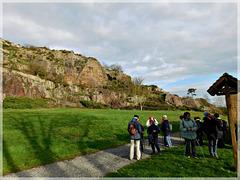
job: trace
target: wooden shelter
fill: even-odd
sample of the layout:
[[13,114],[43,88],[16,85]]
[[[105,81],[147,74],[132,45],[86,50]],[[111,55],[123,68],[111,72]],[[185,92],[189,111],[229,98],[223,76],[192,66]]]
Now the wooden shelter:
[[230,96],[238,93],[238,82],[237,78],[235,78],[227,73],[224,73],[207,91],[210,95],[214,96],[215,95],[219,96],[221,95],[225,95],[228,112],[228,119],[230,127],[232,141],[234,158],[237,172],[238,172],[238,148],[236,139],[235,128],[235,122],[238,120],[233,118],[237,118],[237,116],[234,116],[235,111],[237,112],[237,108],[234,112],[233,105],[233,103]]

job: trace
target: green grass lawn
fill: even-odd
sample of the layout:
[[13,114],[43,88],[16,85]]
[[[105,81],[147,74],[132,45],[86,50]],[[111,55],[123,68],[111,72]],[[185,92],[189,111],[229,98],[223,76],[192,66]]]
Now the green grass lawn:
[[[63,108],[61,109],[39,109],[31,110],[27,109],[23,110],[11,109],[3,110],[3,174],[5,174],[22,170],[36,166],[71,158],[76,156],[98,151],[103,149],[110,148],[129,143],[129,135],[127,131],[127,125],[135,113],[140,116],[140,121],[146,129],[146,122],[150,115],[154,116],[160,123],[162,115],[166,114],[171,123],[177,123],[173,125],[173,132],[178,131],[180,121],[178,117],[184,113],[183,111],[143,111],[111,110],[83,109],[71,109]],[[202,112],[191,112],[192,116],[202,116]],[[147,132],[143,135],[147,138]]]
[[233,171],[235,171],[235,167],[234,163],[232,147],[228,145],[226,149],[218,149],[219,159],[214,159],[210,158],[207,145],[202,147],[205,157],[204,159],[198,146],[197,149],[197,153],[199,158],[200,159],[196,160],[192,158],[188,159],[184,154],[184,150],[185,146],[181,146],[168,149],[163,151],[161,156],[157,155],[154,155],[149,158],[139,161],[133,164],[127,166],[115,173],[110,173],[105,177],[237,177],[237,173]]

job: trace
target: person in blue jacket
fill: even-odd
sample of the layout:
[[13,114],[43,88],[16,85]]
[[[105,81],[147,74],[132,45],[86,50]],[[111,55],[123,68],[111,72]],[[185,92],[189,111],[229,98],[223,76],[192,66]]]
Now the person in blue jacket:
[[170,132],[169,121],[167,120],[167,116],[165,115],[163,115],[162,119],[164,120],[162,124],[162,127],[161,128],[164,134],[164,138],[166,143],[166,147],[169,147],[169,149],[172,145],[170,137]]
[[131,126],[129,125],[134,124],[136,130],[136,134],[130,134],[130,160],[132,160],[134,156],[134,145],[136,145],[136,154],[137,160],[140,160],[141,157],[140,146],[141,133],[142,133],[141,125],[139,121],[139,117],[138,115],[134,115],[134,117],[128,124],[128,129],[127,129],[129,133],[130,127]]

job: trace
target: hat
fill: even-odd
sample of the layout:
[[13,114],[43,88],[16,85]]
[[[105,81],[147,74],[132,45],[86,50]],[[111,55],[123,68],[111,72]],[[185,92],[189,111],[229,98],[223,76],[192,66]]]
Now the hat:
[[167,120],[167,116],[165,115],[164,115],[161,117],[165,120]]
[[203,112],[204,116],[207,116],[208,112],[206,111],[207,112]]
[[219,114],[217,113],[214,114],[215,117],[219,117]]
[[137,115],[135,115],[133,116],[139,118],[139,116]]
[[149,119],[153,118],[153,116],[150,116]]

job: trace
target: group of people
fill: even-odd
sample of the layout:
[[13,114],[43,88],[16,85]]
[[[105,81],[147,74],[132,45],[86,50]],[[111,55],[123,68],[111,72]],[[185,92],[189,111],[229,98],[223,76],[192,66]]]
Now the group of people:
[[[225,121],[220,118],[219,114],[215,113],[213,117],[209,112],[204,112],[204,119],[203,117],[204,122],[201,122],[201,117],[195,117],[193,120],[189,112],[185,112],[180,118],[181,120],[180,125],[180,129],[182,133],[182,136],[185,140],[185,145],[187,157],[189,158],[191,157],[190,148],[191,145],[192,149],[192,155],[194,159],[198,159],[196,152],[196,140],[199,146],[203,146],[203,139],[202,141],[203,131],[207,134],[210,157],[214,158],[218,158],[217,152],[218,140],[221,147],[225,147],[222,139],[223,135],[223,132],[226,127]],[[130,134],[130,160],[132,160],[134,156],[134,147],[136,144],[136,157],[138,161],[142,156],[143,150],[143,141],[144,127],[141,125],[140,120],[138,115],[134,115],[133,119],[128,123],[128,129],[127,129]],[[158,121],[152,116],[150,116],[146,123],[149,142],[151,146],[152,150],[151,154],[155,154],[155,147],[157,150],[159,155],[163,154],[158,144],[158,135],[160,131],[158,125]],[[170,125],[166,115],[162,115],[161,129],[164,135],[164,145],[169,148],[172,146],[170,135]],[[134,127],[134,131],[132,133],[132,127]]]
[[204,122],[201,122],[201,118],[199,117],[195,117],[193,121],[190,116],[190,112],[185,112],[183,116],[180,116],[181,121],[180,125],[180,129],[182,132],[182,136],[185,140],[187,157],[190,158],[191,156],[190,149],[190,145],[191,143],[192,150],[192,154],[193,158],[198,159],[196,152],[196,140],[200,147],[201,146],[203,145],[203,139],[202,141],[203,132],[205,132],[207,136],[210,156],[213,158],[218,158],[217,151],[218,144],[218,140],[222,142],[218,145],[224,148],[223,138],[222,140],[224,128],[226,127],[226,123],[219,117],[219,114],[215,113],[216,114],[212,115],[208,112],[204,112],[204,119],[203,117]]
[[[134,115],[133,119],[128,123],[128,127],[127,129],[130,134],[130,160],[132,160],[134,156],[134,147],[136,144],[136,157],[138,161],[142,156],[143,150],[143,140],[144,128],[140,122],[139,116],[138,115]],[[159,155],[163,154],[162,153],[160,148],[158,144],[158,135],[160,131],[159,127],[158,126],[158,121],[152,116],[150,116],[146,123],[149,140],[150,146],[151,144],[152,151],[151,155],[155,154],[155,147],[157,150]],[[166,115],[162,116],[162,120],[161,125],[162,123],[161,130],[163,131],[164,135],[164,142],[165,146],[170,148],[172,146],[170,138],[170,129],[169,122]],[[134,131],[132,131],[132,128],[134,124]]]

